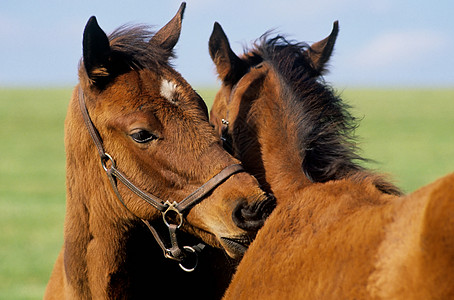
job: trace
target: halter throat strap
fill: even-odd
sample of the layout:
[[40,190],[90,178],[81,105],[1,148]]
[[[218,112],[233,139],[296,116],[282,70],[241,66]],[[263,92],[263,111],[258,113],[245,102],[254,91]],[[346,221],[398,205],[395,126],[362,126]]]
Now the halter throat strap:
[[[79,84],[78,94],[79,104],[83,119],[89,133],[96,147],[101,160],[101,165],[105,172],[118,199],[128,211],[135,215],[126,205],[118,189],[117,181],[122,182],[126,187],[143,200],[161,212],[164,222],[168,226],[171,242],[171,248],[166,248],[162,239],[156,230],[149,221],[139,218],[144,222],[151,232],[164,253],[165,257],[178,261],[182,269],[189,272],[194,270],[196,266],[192,268],[187,268],[182,265],[185,257],[185,252],[196,254],[202,250],[205,245],[201,244],[192,247],[184,246],[182,250],[178,244],[176,237],[176,230],[181,227],[183,220],[183,214],[188,212],[192,207],[203,200],[205,196],[233,175],[240,172],[244,172],[243,166],[236,164],[229,165],[188,196],[178,203],[176,202],[165,201],[156,196],[142,190],[135,185],[121,172],[117,169],[114,158],[105,151],[102,140],[98,131],[94,125],[91,119],[86,106],[84,92]],[[179,219],[178,224],[172,224],[172,221],[166,216],[170,212],[175,212]]]

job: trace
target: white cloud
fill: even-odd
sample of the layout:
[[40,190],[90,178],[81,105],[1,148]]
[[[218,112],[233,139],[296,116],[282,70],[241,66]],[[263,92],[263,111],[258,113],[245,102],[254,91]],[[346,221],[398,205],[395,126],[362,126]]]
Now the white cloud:
[[360,67],[373,68],[387,68],[398,65],[417,63],[423,60],[430,60],[430,56],[436,55],[448,46],[449,42],[449,37],[439,32],[424,30],[400,31],[384,33],[378,36],[363,47],[358,52],[354,57],[352,62]]

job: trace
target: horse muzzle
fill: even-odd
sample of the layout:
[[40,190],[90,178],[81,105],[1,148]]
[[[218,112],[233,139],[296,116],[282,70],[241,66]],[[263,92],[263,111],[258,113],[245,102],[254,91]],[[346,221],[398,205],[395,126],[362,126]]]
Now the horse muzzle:
[[276,205],[276,198],[272,195],[268,195],[266,200],[257,201],[250,203],[240,202],[234,210],[232,216],[234,223],[240,228],[250,233],[255,234],[263,225],[267,217],[269,216]]

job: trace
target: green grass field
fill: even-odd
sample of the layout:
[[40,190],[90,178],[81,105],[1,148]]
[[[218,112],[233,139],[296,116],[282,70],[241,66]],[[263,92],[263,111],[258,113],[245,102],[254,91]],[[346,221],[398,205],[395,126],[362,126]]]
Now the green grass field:
[[[67,104],[71,95],[71,89],[31,90],[16,90],[2,89],[0,93],[0,279],[0,299],[41,299],[54,262],[62,244],[63,223],[65,210],[65,158],[63,140],[63,125]],[[363,156],[377,161],[367,166],[389,174],[407,193],[454,170],[454,90],[347,90],[342,93],[343,99],[353,106],[352,113],[362,119],[358,134]],[[203,88],[200,93],[209,104],[212,100],[216,91]]]

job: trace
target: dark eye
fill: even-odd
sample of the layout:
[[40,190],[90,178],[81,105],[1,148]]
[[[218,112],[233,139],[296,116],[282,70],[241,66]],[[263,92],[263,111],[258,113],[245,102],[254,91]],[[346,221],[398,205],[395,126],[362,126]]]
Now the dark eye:
[[157,136],[146,130],[140,130],[130,135],[133,140],[138,143],[146,143],[151,141],[157,139]]

